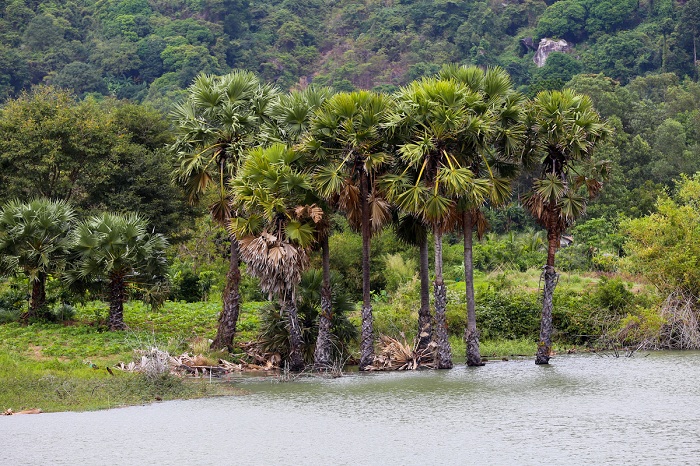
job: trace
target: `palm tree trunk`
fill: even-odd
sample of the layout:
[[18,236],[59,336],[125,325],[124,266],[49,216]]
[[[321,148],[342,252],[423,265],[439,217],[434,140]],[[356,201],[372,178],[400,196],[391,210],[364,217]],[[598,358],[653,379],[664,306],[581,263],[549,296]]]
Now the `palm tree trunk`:
[[230,235],[230,257],[229,270],[227,274],[225,287],[222,294],[223,308],[219,318],[219,323],[216,335],[211,345],[211,349],[222,349],[226,348],[231,352],[233,348],[233,341],[236,330],[236,326],[240,311],[240,297],[239,288],[241,276],[239,262],[239,247],[238,242],[234,235]]
[[554,268],[555,253],[559,245],[559,236],[555,230],[548,230],[548,251],[547,264],[544,268],[544,282],[543,303],[541,321],[540,335],[535,363],[538,364],[548,364],[552,350],[552,339],[551,339],[553,328],[552,322],[553,302],[553,295],[557,282],[557,275]]
[[304,370],[304,362],[302,348],[302,337],[298,317],[298,312],[297,308],[296,297],[293,291],[290,290],[285,292],[282,305],[288,321],[289,343],[290,352],[289,353],[289,369],[294,372],[298,372]]
[[464,250],[465,284],[466,291],[467,311],[467,326],[465,330],[466,353],[466,362],[468,366],[483,366],[480,355],[479,342],[479,334],[476,323],[474,287],[473,266],[473,217],[471,212],[465,211],[463,214]]
[[373,318],[370,293],[370,249],[371,233],[369,196],[368,187],[368,175],[363,171],[360,181],[361,213],[362,217],[362,262],[363,294],[362,317],[361,340],[361,357],[359,366],[359,370],[364,370],[373,363],[374,357],[373,324]]
[[125,292],[126,284],[122,275],[114,274],[110,280],[110,305],[108,321],[109,329],[112,330],[124,330],[126,327],[123,316],[123,306],[126,296]]
[[435,307],[435,333],[437,346],[436,359],[436,368],[441,369],[449,369],[453,367],[451,349],[448,337],[446,317],[446,307],[447,303],[446,288],[443,277],[442,244],[442,233],[435,229],[434,233],[435,241],[435,280],[434,285]]
[[418,336],[419,334],[418,347],[419,350],[426,348],[429,344],[432,338],[432,317],[430,311],[430,298],[429,294],[430,290],[429,275],[429,252],[427,234],[420,239],[419,247],[420,263],[420,305],[418,319]]
[[46,304],[46,294],[45,287],[47,276],[45,272],[39,272],[35,280],[32,281],[32,291],[28,311],[22,314],[21,318],[22,322],[26,324],[30,318],[38,317],[39,312]]
[[330,278],[330,259],[328,239],[328,235],[323,235],[321,240],[322,258],[322,266],[323,274],[321,292],[321,312],[319,316],[319,327],[318,334],[314,356],[314,369],[319,371],[330,369],[331,348],[330,333],[332,317],[332,308]]

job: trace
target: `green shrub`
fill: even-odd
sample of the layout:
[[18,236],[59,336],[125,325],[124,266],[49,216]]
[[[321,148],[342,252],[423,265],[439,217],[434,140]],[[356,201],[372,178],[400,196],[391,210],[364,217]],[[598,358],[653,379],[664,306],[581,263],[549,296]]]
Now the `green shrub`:
[[413,278],[413,276],[417,274],[419,267],[416,259],[412,258],[406,260],[399,254],[386,254],[384,257],[384,262],[386,282],[386,286],[385,290],[389,293],[394,293],[400,286]]
[[187,270],[177,276],[178,280],[174,282],[172,295],[175,301],[196,302],[202,300],[202,293],[199,276],[191,271]]
[[634,303],[635,299],[635,295],[627,289],[625,282],[619,278],[612,278],[602,277],[593,294],[593,301],[599,306],[615,313],[621,312]]
[[[302,338],[302,350],[307,363],[313,362],[316,341],[318,334],[318,320],[320,309],[322,274],[319,269],[311,269],[304,273],[298,289],[298,315]],[[337,359],[344,359],[349,353],[349,345],[356,341],[359,332],[357,328],[348,318],[348,314],[355,309],[342,285],[341,276],[332,273],[331,280],[332,294],[331,298],[333,314],[331,321],[331,338],[332,358]],[[268,303],[259,310],[259,333],[258,340],[261,351],[270,353],[279,352],[283,360],[287,358],[289,350],[289,333],[287,327],[287,318],[277,303]]]
[[480,330],[483,339],[511,339],[536,338],[539,330],[539,319],[541,307],[537,294],[517,290],[497,291],[491,290],[476,295],[476,309],[477,325]]
[[16,284],[12,284],[0,292],[0,324],[17,321],[24,309],[27,303],[27,299],[26,292],[21,290]]

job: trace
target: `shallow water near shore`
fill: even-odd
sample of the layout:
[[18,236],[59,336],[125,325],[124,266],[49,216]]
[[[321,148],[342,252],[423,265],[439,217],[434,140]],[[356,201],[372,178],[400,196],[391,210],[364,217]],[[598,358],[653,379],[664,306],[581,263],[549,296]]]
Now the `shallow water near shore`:
[[700,464],[700,352],[637,353],[631,358],[602,357],[595,355],[570,355],[553,358],[549,366],[535,366],[531,359],[489,363],[481,368],[458,367],[449,371],[354,374],[332,379],[304,377],[290,383],[271,378],[247,378],[234,382],[249,395],[172,402],[95,412],[0,417],[0,438],[3,444],[2,463],[10,465],[39,464],[131,464],[166,465],[194,464],[289,465],[492,464]]

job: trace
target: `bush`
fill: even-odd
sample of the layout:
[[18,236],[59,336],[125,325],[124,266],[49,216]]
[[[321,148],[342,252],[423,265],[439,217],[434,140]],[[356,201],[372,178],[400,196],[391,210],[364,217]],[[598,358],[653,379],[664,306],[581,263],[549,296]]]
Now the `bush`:
[[0,324],[11,322],[18,321],[24,308],[27,303],[26,292],[22,291],[19,286],[12,284],[0,293]]
[[386,291],[389,293],[393,293],[403,284],[410,281],[419,269],[419,267],[416,259],[412,258],[406,260],[399,254],[388,254],[384,256],[385,273],[386,279]]
[[[322,272],[317,269],[311,269],[304,273],[297,291],[298,295],[298,315],[302,338],[302,349],[306,363],[313,362],[316,341],[318,334],[318,318],[320,311],[320,292],[322,281]],[[333,359],[344,359],[349,353],[348,347],[358,338],[358,331],[348,318],[348,313],[354,309],[354,305],[350,301],[342,285],[341,277],[333,273],[331,277],[332,296],[331,345]],[[258,339],[260,349],[267,353],[280,353],[283,360],[287,359],[289,351],[289,333],[287,327],[287,318],[277,303],[269,303],[260,310],[260,333]]]
[[480,330],[483,339],[510,339],[537,338],[539,327],[539,319],[541,307],[537,294],[517,290],[495,291],[491,289],[476,295],[476,311],[477,325]]
[[50,313],[51,317],[51,321],[58,322],[62,322],[71,321],[75,317],[76,311],[75,307],[70,304],[66,303],[61,303],[51,308]]
[[593,301],[600,307],[616,313],[621,313],[629,306],[635,302],[635,295],[627,289],[626,283],[619,278],[608,279],[607,277],[602,277],[593,294]]
[[198,275],[189,270],[186,270],[177,277],[178,279],[173,288],[173,297],[176,301],[197,302],[202,299],[202,292],[200,284],[200,279]]

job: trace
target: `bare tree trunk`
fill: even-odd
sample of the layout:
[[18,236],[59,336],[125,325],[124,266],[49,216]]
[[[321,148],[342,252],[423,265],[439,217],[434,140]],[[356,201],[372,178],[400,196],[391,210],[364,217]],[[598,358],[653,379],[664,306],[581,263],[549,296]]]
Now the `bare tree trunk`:
[[110,305],[108,321],[109,329],[112,330],[124,330],[126,327],[123,317],[123,304],[125,300],[125,289],[126,287],[124,277],[120,275],[111,276],[110,283]]
[[435,241],[435,280],[434,285],[435,307],[435,333],[437,346],[436,359],[436,369],[448,369],[453,368],[451,347],[449,343],[446,318],[446,307],[447,303],[446,288],[443,277],[442,248],[442,234],[436,229],[434,233]]
[[559,244],[559,235],[554,231],[550,230],[548,233],[548,253],[547,264],[544,269],[544,280],[543,303],[541,321],[540,335],[535,363],[538,364],[548,364],[552,350],[552,339],[551,339],[553,328],[552,322],[553,302],[553,295],[557,282],[557,275],[554,268],[555,254]]
[[360,189],[362,224],[362,262],[363,294],[362,317],[361,340],[361,357],[359,367],[360,371],[364,370],[373,363],[374,357],[373,322],[373,318],[370,291],[370,248],[371,234],[369,197],[368,186],[368,178],[367,174],[363,172],[361,176],[360,185]]
[[430,311],[430,298],[429,294],[430,290],[429,275],[429,252],[427,234],[420,239],[419,247],[420,261],[420,305],[418,319],[418,333],[419,337],[418,346],[419,350],[427,347],[432,339],[432,317]]
[[47,278],[47,273],[39,272],[35,280],[32,281],[32,287],[31,296],[27,312],[23,313],[21,317],[21,321],[26,324],[30,319],[38,316],[39,312],[46,304],[46,295],[45,286]]
[[479,342],[479,334],[476,323],[474,287],[473,266],[473,230],[474,224],[471,212],[465,211],[463,214],[464,250],[465,284],[467,307],[467,325],[465,331],[466,353],[466,362],[468,366],[483,366],[480,355]]
[[211,345],[211,349],[222,349],[226,348],[231,352],[233,348],[233,341],[236,330],[236,326],[240,311],[240,297],[239,288],[241,276],[239,262],[239,247],[238,242],[234,235],[230,235],[230,257],[229,270],[226,277],[226,284],[222,294],[223,308],[219,318],[219,323],[216,335]]
[[329,251],[328,236],[324,235],[321,240],[322,258],[322,265],[323,273],[321,293],[321,312],[319,316],[319,327],[314,356],[314,369],[319,371],[330,368],[331,348],[330,334],[332,318],[332,307],[330,277],[330,256]]
[[290,351],[289,354],[289,370],[297,372],[304,370],[304,361],[302,349],[302,338],[298,315],[296,297],[293,291],[287,291],[282,304],[288,320],[289,344]]

